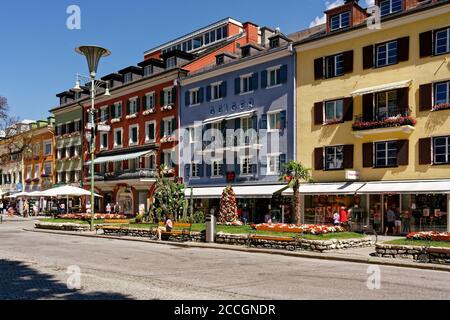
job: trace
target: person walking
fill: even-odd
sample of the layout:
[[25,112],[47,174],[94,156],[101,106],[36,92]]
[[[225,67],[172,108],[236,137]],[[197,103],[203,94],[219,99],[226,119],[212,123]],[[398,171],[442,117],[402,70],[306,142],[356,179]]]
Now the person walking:
[[335,211],[333,215],[333,225],[335,226],[339,226],[340,224],[340,213],[339,215],[338,211]]
[[387,212],[387,222],[385,232],[385,236],[389,235],[388,234],[389,232],[392,236],[394,234],[395,220],[396,219],[395,212],[395,208],[393,205]]
[[402,221],[401,214],[399,210],[395,210],[395,235],[400,235],[401,233]]
[[344,206],[341,207],[340,216],[340,221],[342,227],[348,228],[348,215],[347,208]]
[[111,214],[112,208],[111,209],[111,205],[109,202],[106,207],[106,212],[109,214]]
[[402,216],[402,231],[404,234],[408,234],[411,233],[411,216],[412,218],[411,210],[404,210]]

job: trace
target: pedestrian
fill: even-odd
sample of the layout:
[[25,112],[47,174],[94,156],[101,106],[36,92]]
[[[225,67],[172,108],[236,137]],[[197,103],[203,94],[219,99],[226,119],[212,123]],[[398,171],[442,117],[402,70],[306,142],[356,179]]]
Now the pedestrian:
[[340,222],[343,227],[347,228],[348,226],[348,215],[347,208],[344,206],[341,207],[340,216]]
[[115,214],[119,214],[120,212],[120,206],[118,202],[116,202],[114,206],[114,212]]
[[392,235],[394,234],[395,220],[396,219],[395,212],[395,208],[393,205],[387,212],[387,222],[385,232],[385,236],[389,235],[388,234],[388,233]]
[[61,202],[60,207],[60,214],[64,214],[65,212],[65,206],[64,202]]
[[91,214],[92,212],[92,207],[90,202],[87,202],[86,207],[86,212],[87,214]]
[[4,206],[3,201],[0,201],[0,214],[4,214]]
[[23,207],[24,215],[24,217],[28,217],[29,211],[29,205],[28,200],[25,200]]
[[402,220],[401,214],[399,210],[396,210],[395,213],[395,235],[399,235],[401,234]]
[[33,214],[34,216],[38,216],[39,210],[39,209],[36,203],[33,205]]
[[162,233],[164,232],[168,232],[170,233],[173,229],[172,215],[170,214],[169,213],[166,217],[165,225],[156,229],[157,236],[157,240],[160,241],[162,240]]
[[340,224],[340,215],[336,209],[333,214],[333,225],[335,226],[339,226]]
[[109,214],[111,214],[111,209],[112,211],[111,205],[109,202],[106,207],[106,212]]
[[267,213],[264,218],[265,223],[268,224],[272,224],[272,218],[270,214],[271,213]]
[[404,210],[402,216],[402,231],[404,234],[408,234],[411,233],[411,216],[412,218],[411,210]]

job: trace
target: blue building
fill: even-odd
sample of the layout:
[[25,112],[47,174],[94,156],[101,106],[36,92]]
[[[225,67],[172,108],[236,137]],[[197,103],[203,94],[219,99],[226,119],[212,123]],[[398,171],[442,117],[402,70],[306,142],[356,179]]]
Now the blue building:
[[181,80],[180,129],[180,174],[188,187],[185,195],[195,197],[195,210],[212,211],[217,212],[223,189],[229,185],[233,186],[238,199],[238,205],[251,222],[262,222],[269,212],[275,221],[283,222],[289,200],[281,198],[281,193],[287,185],[279,181],[280,171],[285,163],[295,158],[295,59],[289,39],[280,33],[263,27],[261,44],[250,43],[240,47],[241,55],[222,52],[217,55],[215,65],[191,75]]

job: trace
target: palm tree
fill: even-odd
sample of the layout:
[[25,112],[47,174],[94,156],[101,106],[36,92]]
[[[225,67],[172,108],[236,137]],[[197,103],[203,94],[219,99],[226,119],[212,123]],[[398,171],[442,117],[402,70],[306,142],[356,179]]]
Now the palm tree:
[[293,219],[292,223],[297,224],[302,224],[304,220],[302,216],[300,203],[301,201],[299,189],[301,182],[312,182],[311,169],[308,169],[298,162],[294,161],[290,161],[290,162],[284,165],[284,169],[281,174],[280,181],[287,182],[289,187],[293,189],[294,197],[293,201],[294,213]]

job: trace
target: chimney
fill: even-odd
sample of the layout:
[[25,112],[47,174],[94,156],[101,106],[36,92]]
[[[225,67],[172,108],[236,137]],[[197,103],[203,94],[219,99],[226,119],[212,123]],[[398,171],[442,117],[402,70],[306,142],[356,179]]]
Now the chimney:
[[243,28],[245,32],[246,36],[246,43],[253,43],[258,44],[259,42],[259,34],[258,36],[259,31],[259,27],[255,24],[251,22],[246,22],[244,23],[243,24]]

